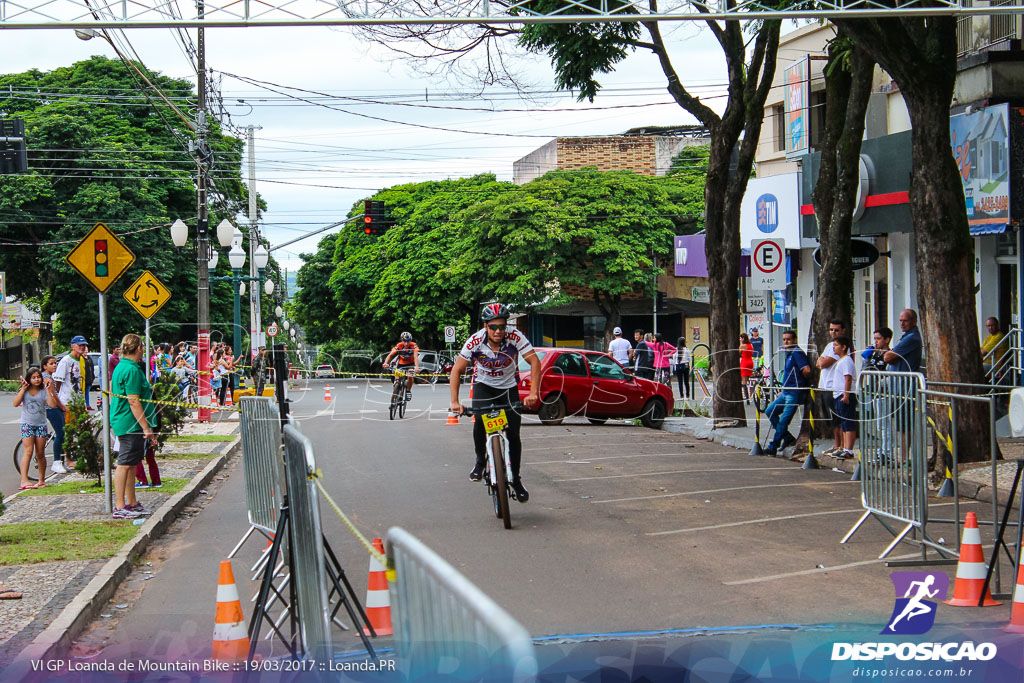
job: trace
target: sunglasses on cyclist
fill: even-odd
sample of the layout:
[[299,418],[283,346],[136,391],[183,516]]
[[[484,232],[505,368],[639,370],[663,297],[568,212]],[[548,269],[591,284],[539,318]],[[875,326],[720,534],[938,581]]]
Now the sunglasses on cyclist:
[[490,330],[495,331],[505,331],[508,325],[502,324],[488,324],[487,326]]

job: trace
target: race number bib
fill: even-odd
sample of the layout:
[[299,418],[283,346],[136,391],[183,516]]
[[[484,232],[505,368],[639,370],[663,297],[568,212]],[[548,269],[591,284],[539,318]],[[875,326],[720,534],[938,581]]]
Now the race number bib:
[[482,416],[485,431],[488,435],[502,430],[509,424],[504,410],[500,410],[498,414],[493,416],[489,415]]

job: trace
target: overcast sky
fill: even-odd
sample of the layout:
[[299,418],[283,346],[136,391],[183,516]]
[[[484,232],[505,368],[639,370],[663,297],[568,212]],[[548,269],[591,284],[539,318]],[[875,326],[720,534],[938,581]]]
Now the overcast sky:
[[[480,84],[429,78],[348,29],[302,28],[207,29],[207,64],[216,71],[273,83],[322,93],[397,103],[497,109],[531,109],[527,112],[462,111],[352,102],[287,91],[337,109],[296,101],[225,75],[219,85],[234,126],[256,125],[257,191],[266,200],[265,233],[274,245],[343,218],[354,202],[383,187],[406,182],[462,177],[487,171],[510,181],[513,162],[556,136],[611,135],[637,126],[694,123],[692,118],[669,100],[657,61],[648,53],[637,53],[600,81],[606,90],[591,105],[577,103],[570,93],[553,93],[553,78],[546,60],[538,55],[519,62],[534,101],[523,101],[506,87],[489,88],[479,96]],[[113,48],[99,38],[81,42],[71,30],[2,31],[0,62],[5,73],[65,66],[98,53],[116,59]],[[712,35],[687,22],[668,31],[677,69],[683,82],[705,96],[721,92],[725,66]],[[175,77],[196,79],[180,43],[168,29],[137,29],[124,32],[147,67]],[[287,269],[299,268],[298,253],[314,251],[318,236],[274,253]],[[418,124],[466,132],[448,132],[402,124]],[[707,101],[718,110],[725,104],[721,97]],[[400,122],[391,123],[359,117],[356,113]],[[643,107],[606,109],[626,105],[651,104]]]

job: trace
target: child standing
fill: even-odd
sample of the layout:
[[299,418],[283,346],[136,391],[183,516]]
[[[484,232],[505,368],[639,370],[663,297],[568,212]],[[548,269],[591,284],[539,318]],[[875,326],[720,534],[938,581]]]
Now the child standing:
[[[25,377],[21,378],[21,386],[14,399],[14,407],[21,407],[22,458],[20,464],[21,481],[20,490],[45,487],[46,465],[45,447],[48,436],[46,407],[55,407],[56,401],[53,391],[45,386],[42,374],[39,367],[29,367]],[[34,453],[38,469],[38,482],[33,485],[28,478],[29,467]]]
[[857,435],[857,415],[855,386],[856,369],[852,354],[852,343],[849,337],[840,336],[833,339],[833,350],[840,358],[835,364],[835,369],[832,376],[832,388],[834,400],[834,412],[839,421],[838,427],[842,434],[842,450],[832,454],[837,457],[850,458],[855,457],[853,450]]

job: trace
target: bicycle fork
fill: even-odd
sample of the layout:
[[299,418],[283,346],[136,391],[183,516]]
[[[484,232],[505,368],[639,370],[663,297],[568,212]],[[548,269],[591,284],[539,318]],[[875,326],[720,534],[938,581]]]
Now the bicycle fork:
[[500,432],[487,439],[486,445],[487,459],[488,485],[493,487],[496,480],[496,467],[492,444],[496,438],[500,438],[503,443],[505,456],[503,459],[506,472],[506,484],[510,485],[513,480],[510,462],[508,455],[508,441],[503,432]]

